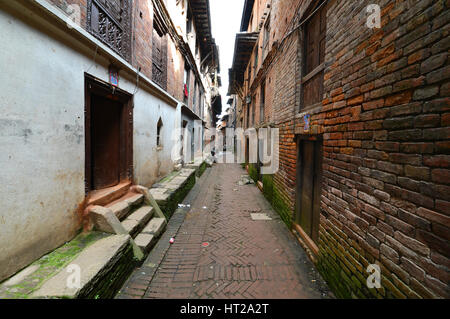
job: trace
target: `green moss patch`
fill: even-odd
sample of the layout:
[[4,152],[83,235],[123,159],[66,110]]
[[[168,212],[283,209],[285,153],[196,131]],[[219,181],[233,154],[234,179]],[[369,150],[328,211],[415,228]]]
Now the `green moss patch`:
[[249,164],[248,169],[248,173],[249,175],[254,181],[256,184],[258,181],[258,172],[256,166],[253,164]]
[[180,173],[177,171],[173,171],[157,183],[160,184],[170,182],[173,178],[177,176]]
[[173,192],[166,202],[162,203],[158,203],[166,218],[170,219],[173,214],[178,207],[178,204],[182,202],[189,192],[194,186],[196,182],[196,178],[195,174],[192,174],[182,186]]
[[38,266],[37,270],[23,279],[22,281],[15,285],[10,286],[0,285],[0,299],[27,299],[36,290],[49,278],[53,276],[66,266],[73,260],[86,248],[98,240],[109,236],[110,235],[100,232],[91,232],[87,233],[82,233],[69,242],[60,247],[31,264],[30,266]]
[[197,177],[201,177],[205,171],[207,167],[207,163],[205,162],[203,162],[197,171]]
[[292,212],[290,207],[285,201],[281,194],[273,184],[272,193],[272,205],[276,212],[277,211],[281,218],[290,229],[292,225],[292,223],[291,216]]
[[273,199],[273,175],[263,175],[262,179],[263,185],[263,193],[267,200],[271,203],[272,203]]

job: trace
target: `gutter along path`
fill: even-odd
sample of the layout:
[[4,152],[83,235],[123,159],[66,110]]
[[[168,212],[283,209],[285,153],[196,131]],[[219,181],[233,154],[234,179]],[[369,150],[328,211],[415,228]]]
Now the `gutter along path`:
[[[164,234],[141,267],[135,270],[116,297],[121,299],[158,298],[200,299],[209,298],[257,299],[298,298],[330,298],[331,294],[320,276],[293,235],[271,207],[257,187],[253,184],[240,186],[238,182],[246,172],[237,164],[215,164],[212,168],[208,169],[182,203],[191,207],[179,208],[172,217]],[[251,214],[264,214],[272,220],[253,220]],[[171,245],[168,240],[175,237],[175,242]]]

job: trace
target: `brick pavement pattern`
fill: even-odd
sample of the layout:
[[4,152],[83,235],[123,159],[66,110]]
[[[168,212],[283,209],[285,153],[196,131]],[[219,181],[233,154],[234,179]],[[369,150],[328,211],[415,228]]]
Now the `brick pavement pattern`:
[[[238,182],[245,172],[238,164],[217,164],[206,172],[194,189],[185,203],[191,201],[191,207],[184,214],[178,211],[170,221],[167,231],[142,266],[135,271],[118,294],[116,298],[185,298],[189,299],[204,298],[269,299],[287,298],[330,298],[331,294],[326,285],[296,240],[255,185],[238,186]],[[256,221],[251,219],[251,213],[264,213],[272,217],[272,221]],[[175,236],[175,243],[169,246],[168,239]]]

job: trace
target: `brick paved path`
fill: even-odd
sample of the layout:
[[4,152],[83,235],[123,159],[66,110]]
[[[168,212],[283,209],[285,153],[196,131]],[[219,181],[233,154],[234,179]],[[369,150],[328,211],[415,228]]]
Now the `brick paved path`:
[[[327,298],[330,294],[324,282],[315,270],[298,243],[255,185],[238,186],[237,182],[245,172],[238,164],[218,164],[208,169],[184,202],[192,204],[189,210],[178,210],[172,218],[166,232],[142,266],[133,273],[116,298],[301,298]],[[267,213],[273,221],[253,221],[249,213]],[[175,244],[169,246],[168,241],[171,236],[175,236]],[[203,247],[202,243],[209,243],[208,247]]]

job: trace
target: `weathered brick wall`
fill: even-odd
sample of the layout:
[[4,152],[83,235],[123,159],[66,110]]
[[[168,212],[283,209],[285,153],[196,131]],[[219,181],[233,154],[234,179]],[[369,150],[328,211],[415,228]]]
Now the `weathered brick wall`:
[[151,5],[151,1],[138,0],[133,2],[135,7],[133,11],[134,29],[134,55],[133,64],[137,67],[141,67],[141,73],[151,79],[152,77],[152,44],[153,22],[153,9]]
[[[325,96],[322,112],[312,116],[313,132],[324,132],[324,171],[320,225],[319,254],[319,268],[339,297],[380,297],[411,298],[449,297],[450,239],[450,179],[449,76],[449,1],[378,1],[382,9],[382,29],[370,29],[365,26],[367,17],[366,6],[374,1],[346,1],[330,2],[327,17]],[[382,289],[368,289],[366,285],[366,267],[372,263],[380,264],[382,273]],[[302,133],[302,123],[298,122],[296,131]],[[287,163],[280,168],[287,174]],[[289,163],[285,157],[281,161]]]
[[183,101],[184,67],[184,59],[181,53],[177,50],[175,45],[171,38],[169,38],[168,50],[167,79],[167,92],[179,101]]
[[87,0],[47,0],[49,3],[54,5],[60,9],[68,14],[70,10],[69,10],[68,6],[71,5],[78,5],[80,8],[80,23],[83,28],[86,29],[87,19]]
[[[311,4],[310,0],[272,1],[272,40],[277,40],[280,46],[267,70],[266,113],[280,130],[280,169],[275,175],[263,177],[265,195],[289,226],[293,221],[295,204],[297,151],[295,141],[296,134],[323,135],[324,154],[320,225],[318,267],[338,297],[383,298],[421,298],[450,297],[450,167],[449,30],[450,1],[387,0],[371,1],[329,1],[327,13],[326,57],[324,83],[324,97],[322,110],[311,113],[311,127],[309,132],[304,132],[302,119],[296,115],[302,107],[300,103],[300,87],[302,42],[299,33],[294,33],[282,40],[300,18],[284,7],[299,8],[301,13]],[[382,29],[371,29],[366,26],[368,15],[367,6],[373,3],[379,4],[382,10]],[[381,289],[368,289],[366,283],[368,265],[375,263],[380,266],[382,275]],[[260,88],[247,93],[253,95]]]

